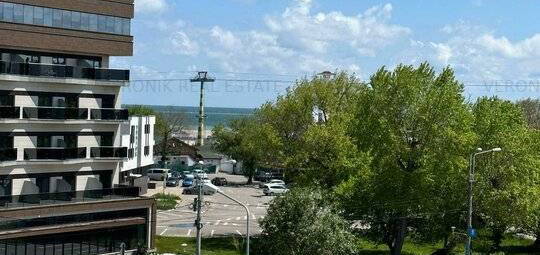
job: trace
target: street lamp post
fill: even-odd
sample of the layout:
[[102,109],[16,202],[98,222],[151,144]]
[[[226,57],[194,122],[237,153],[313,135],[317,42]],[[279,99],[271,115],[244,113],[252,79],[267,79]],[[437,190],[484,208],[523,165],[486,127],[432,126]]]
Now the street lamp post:
[[475,164],[475,160],[476,156],[483,154],[494,152],[499,152],[503,150],[497,147],[490,150],[484,151],[480,148],[477,148],[477,152],[471,154],[470,159],[469,165],[469,169],[468,201],[469,205],[468,212],[468,218],[467,222],[468,226],[467,225],[468,238],[465,251],[465,255],[472,255],[472,230],[473,202],[473,191]]
[[216,186],[205,183],[205,186],[210,188],[217,192],[218,193],[226,197],[240,205],[245,209],[247,214],[246,223],[246,255],[249,255],[250,251],[250,213],[249,209],[246,205],[234,198],[230,196],[222,191],[217,187]]

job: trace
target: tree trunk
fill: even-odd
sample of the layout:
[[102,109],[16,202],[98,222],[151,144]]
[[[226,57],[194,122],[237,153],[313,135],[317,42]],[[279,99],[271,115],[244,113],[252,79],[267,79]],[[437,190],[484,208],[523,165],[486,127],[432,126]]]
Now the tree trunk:
[[492,239],[493,245],[492,247],[494,251],[496,251],[500,250],[501,244],[504,237],[504,233],[505,229],[504,227],[494,227],[492,230]]
[[401,255],[407,228],[407,219],[403,218],[399,218],[401,219],[396,220],[392,229],[393,234],[392,232],[391,234],[392,238],[388,244],[390,250],[390,254],[393,255]]
[[251,185],[253,182],[253,177],[251,174],[249,177],[248,175],[247,185]]

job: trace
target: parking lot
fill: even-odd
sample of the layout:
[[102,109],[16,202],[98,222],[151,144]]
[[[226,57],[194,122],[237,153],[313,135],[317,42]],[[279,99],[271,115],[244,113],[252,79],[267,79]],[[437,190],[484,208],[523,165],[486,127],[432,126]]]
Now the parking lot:
[[[202,216],[203,228],[202,234],[207,237],[211,237],[227,235],[245,235],[247,216],[244,208],[220,194],[215,194],[210,196],[204,196],[204,204]],[[197,214],[193,210],[192,204],[196,195],[181,195],[183,188],[179,187],[167,187],[164,192],[177,194],[182,197],[182,202],[173,210],[158,212],[157,235],[191,237],[195,237],[196,233],[196,229],[193,225]],[[257,221],[265,217],[268,204],[273,197],[264,196],[261,189],[256,184],[248,186],[245,185],[221,187],[223,192],[246,204],[250,210],[250,233],[255,234],[262,232]],[[211,179],[217,176],[224,177],[230,182],[241,183],[246,181],[243,176],[238,176],[218,174],[208,176]],[[157,182],[158,187],[154,190],[149,190],[148,196],[163,191],[163,186],[161,182]]]

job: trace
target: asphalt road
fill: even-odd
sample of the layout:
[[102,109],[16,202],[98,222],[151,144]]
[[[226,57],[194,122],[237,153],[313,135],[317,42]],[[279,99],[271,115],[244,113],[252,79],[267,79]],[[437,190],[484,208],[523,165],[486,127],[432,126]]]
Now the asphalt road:
[[[204,196],[205,204],[203,208],[202,218],[203,226],[202,235],[206,237],[222,236],[227,235],[245,235],[247,216],[244,208],[220,194],[215,194],[211,196]],[[197,214],[192,209],[192,205],[195,195],[181,195],[182,201],[175,210],[163,211],[158,212],[157,235],[170,236],[196,237],[196,230],[194,223]],[[254,186],[226,187],[221,187],[222,191],[248,205],[251,213],[250,218],[250,233],[257,234],[261,232],[258,221],[264,218],[268,205],[272,198],[263,195],[262,190]],[[167,188],[165,192],[177,193],[181,194],[182,188],[177,187],[173,188]],[[237,181],[242,176],[223,176],[230,180]],[[158,187],[157,192],[163,189]],[[209,176],[211,180],[214,176]]]

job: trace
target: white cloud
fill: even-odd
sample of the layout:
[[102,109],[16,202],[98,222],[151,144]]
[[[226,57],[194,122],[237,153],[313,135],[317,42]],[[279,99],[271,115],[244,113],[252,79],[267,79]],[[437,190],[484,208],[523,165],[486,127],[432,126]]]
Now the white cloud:
[[270,16],[265,18],[265,22],[270,31],[278,35],[281,41],[292,47],[302,48],[310,51],[314,53],[325,53],[333,45],[341,47],[350,47],[354,49],[361,55],[367,55],[372,56],[376,55],[377,50],[392,43],[410,33],[410,29],[402,26],[389,24],[393,7],[389,4],[379,6],[375,6],[355,16],[348,16],[340,12],[335,11],[326,13],[322,12],[311,14],[311,1],[307,0],[297,0],[295,4],[284,11],[281,16]]
[[173,34],[172,33],[171,40],[170,38],[173,47],[172,49],[173,53],[175,53],[188,56],[194,56],[198,54],[199,52],[199,44],[195,41],[190,38],[186,33],[181,31],[178,31]]
[[414,64],[424,61],[428,61],[440,67],[448,65],[454,68],[459,78],[466,83],[482,83],[486,81],[501,80],[536,79],[540,73],[540,33],[521,40],[511,40],[503,36],[495,36],[494,32],[475,26],[470,26],[462,21],[456,25],[445,26],[442,31],[448,35],[448,39],[436,42],[411,41],[410,47],[398,58],[402,62]]
[[139,13],[153,13],[165,11],[168,6],[166,0],[135,0],[135,11]]
[[313,12],[312,0],[296,0],[279,15],[265,17],[263,21],[266,26],[262,29],[246,31],[231,30],[216,25],[210,29],[198,28],[185,23],[174,28],[166,28],[158,23],[158,28],[170,31],[169,46],[175,52],[188,56],[208,57],[208,61],[228,72],[300,73],[312,73],[328,70],[342,69],[357,72],[362,70],[358,65],[358,57],[375,56],[386,46],[393,44],[403,39],[410,34],[410,29],[402,26],[390,24],[392,5],[388,4],[374,7],[361,11],[356,15],[349,16],[339,12]]

